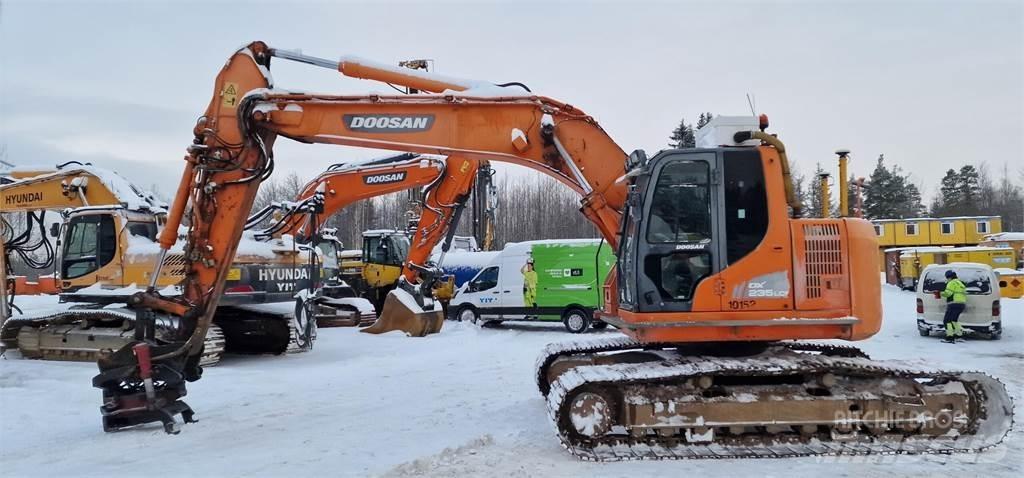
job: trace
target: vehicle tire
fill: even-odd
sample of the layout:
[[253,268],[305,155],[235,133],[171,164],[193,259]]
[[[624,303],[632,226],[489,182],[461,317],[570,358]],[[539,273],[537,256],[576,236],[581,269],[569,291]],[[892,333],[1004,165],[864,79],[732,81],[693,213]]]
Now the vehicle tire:
[[565,327],[569,332],[578,334],[586,331],[589,327],[592,321],[588,313],[584,310],[580,308],[570,308],[563,313],[563,323]]
[[930,335],[930,330],[926,329],[919,329],[921,328],[918,329],[920,336],[925,337],[929,337]]
[[473,307],[469,306],[462,306],[459,310],[457,316],[459,321],[467,322],[466,321],[476,324],[479,322],[479,315],[477,311]]
[[608,323],[602,321],[596,320],[591,322],[591,327],[596,330],[602,330],[607,328],[608,327]]
[[994,341],[995,340],[1000,340],[1002,335],[1002,330],[999,331],[994,333],[989,334],[989,339]]

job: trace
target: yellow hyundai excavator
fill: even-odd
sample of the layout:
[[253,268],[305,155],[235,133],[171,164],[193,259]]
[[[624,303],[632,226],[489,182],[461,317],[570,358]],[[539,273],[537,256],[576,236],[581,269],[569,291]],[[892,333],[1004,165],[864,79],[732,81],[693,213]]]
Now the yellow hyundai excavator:
[[[429,296],[431,269],[423,261],[451,223],[454,201],[470,187],[479,159],[513,162],[550,175],[582,195],[581,209],[617,252],[616,270],[608,275],[599,317],[626,335],[595,341],[552,344],[540,355],[536,375],[563,448],[587,460],[804,456],[820,454],[933,453],[975,452],[997,445],[1010,429],[1014,410],[1005,385],[982,373],[930,370],[873,360],[855,347],[823,343],[819,340],[863,341],[879,331],[883,314],[877,263],[877,239],[869,222],[857,218],[803,219],[792,185],[784,143],[767,131],[767,117],[713,122],[700,136],[700,148],[666,150],[649,157],[641,149],[627,155],[594,120],[577,106],[532,93],[520,83],[493,84],[407,71],[357,58],[327,60],[254,42],[234,52],[217,77],[209,106],[197,125],[167,224],[175,227],[188,209],[193,212],[186,243],[187,273],[182,297],[164,297],[154,288],[134,296],[150,318],[177,317],[186,325],[174,342],[148,336],[100,359],[93,385],[103,391],[102,420],[107,430],[160,420],[168,432],[178,432],[175,414],[191,422],[194,412],[182,400],[186,382],[200,379],[198,359],[245,222],[244,213],[274,163],[273,144],[279,139],[447,155],[453,166],[425,204],[424,217],[439,217],[438,229],[420,228],[413,238],[399,287],[389,296],[379,322],[419,334],[429,332],[435,309]],[[272,59],[296,61],[425,92],[402,96],[309,94],[274,87],[268,70]],[[178,236],[161,235],[161,250],[169,251]]]
[[[0,202],[4,215],[24,212],[28,225],[43,224],[45,211],[62,211],[63,222],[51,231],[28,229],[15,237],[14,228],[4,219],[4,250],[28,258],[34,257],[23,243],[46,253],[46,258],[38,260],[37,269],[54,267],[61,301],[76,304],[69,309],[58,313],[12,315],[0,329],[0,339],[5,349],[18,348],[24,357],[57,360],[94,361],[101,350],[119,348],[133,339],[136,312],[124,306],[139,284],[154,282],[160,288],[171,291],[184,276],[182,251],[166,256],[159,277],[152,279],[157,247],[154,242],[163,225],[167,206],[115,173],[89,164],[69,163],[53,168],[18,169],[9,174],[14,181],[0,186]],[[276,353],[309,350],[314,332],[306,323],[255,306],[262,303],[295,301],[295,294],[310,287],[312,271],[307,266],[312,250],[280,234],[257,238],[252,234],[233,261],[217,320],[208,333],[202,361],[204,365],[214,365],[225,350],[247,353]],[[336,297],[332,320],[352,317],[370,323],[376,316],[371,304],[360,299]],[[170,334],[176,325],[171,321],[158,324],[161,334]],[[316,245],[322,249],[333,247],[329,240]],[[47,234],[57,239],[56,246],[50,245]]]

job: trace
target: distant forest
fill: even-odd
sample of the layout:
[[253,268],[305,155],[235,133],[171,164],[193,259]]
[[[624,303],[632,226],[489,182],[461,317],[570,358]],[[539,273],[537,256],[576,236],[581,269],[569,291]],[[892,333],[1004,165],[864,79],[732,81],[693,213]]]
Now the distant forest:
[[[579,211],[579,196],[552,178],[538,174],[525,177],[499,177],[496,181],[498,204],[496,213],[494,247],[500,249],[508,242],[555,238],[583,238],[598,237],[597,231]],[[361,248],[361,231],[369,229],[391,228],[398,229],[406,227],[408,220],[408,212],[413,209],[409,192],[400,192],[358,202],[346,208],[329,220],[327,226],[337,228],[339,237],[347,248]],[[262,185],[254,206],[257,210],[272,202],[293,199],[305,183],[293,173],[280,178],[272,178]],[[459,223],[456,234],[471,235],[472,201],[468,201]]]

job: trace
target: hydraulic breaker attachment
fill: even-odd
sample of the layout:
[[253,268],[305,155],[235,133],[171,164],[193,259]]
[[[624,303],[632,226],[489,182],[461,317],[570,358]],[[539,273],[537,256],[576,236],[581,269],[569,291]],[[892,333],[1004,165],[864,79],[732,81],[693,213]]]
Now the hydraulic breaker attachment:
[[400,330],[413,337],[421,337],[431,334],[440,332],[444,321],[443,311],[439,303],[427,294],[422,293],[418,289],[401,278],[397,287],[388,294],[378,318],[372,326],[359,330],[363,332],[377,334]]

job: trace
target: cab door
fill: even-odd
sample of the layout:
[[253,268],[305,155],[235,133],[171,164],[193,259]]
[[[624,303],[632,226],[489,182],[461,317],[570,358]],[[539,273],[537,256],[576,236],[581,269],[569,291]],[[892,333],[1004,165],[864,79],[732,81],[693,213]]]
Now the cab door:
[[[71,217],[69,222],[61,260],[61,268],[62,290],[71,291],[104,281],[120,275],[119,264],[113,264],[118,249],[116,228],[113,217],[108,214],[90,214]],[[112,271],[108,266],[119,268]]]
[[[684,312],[694,310],[698,289],[704,287],[705,280],[721,269],[722,253],[720,215],[713,213],[720,210],[721,195],[716,192],[719,175],[716,150],[663,151],[648,163],[649,177],[644,180],[646,191],[633,200],[622,243],[624,257],[620,256],[620,267],[627,273],[634,274],[636,290],[623,291],[631,300],[630,307],[639,312]],[[710,306],[718,309],[719,303]],[[629,283],[620,279],[619,284]],[[709,307],[707,303],[697,307]]]
[[500,309],[503,305],[502,293],[499,284],[500,267],[496,264],[480,271],[475,278],[470,281],[466,289],[466,301],[475,307],[480,310],[481,316],[497,318],[500,313]]

